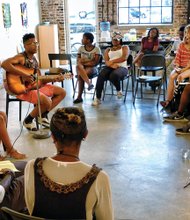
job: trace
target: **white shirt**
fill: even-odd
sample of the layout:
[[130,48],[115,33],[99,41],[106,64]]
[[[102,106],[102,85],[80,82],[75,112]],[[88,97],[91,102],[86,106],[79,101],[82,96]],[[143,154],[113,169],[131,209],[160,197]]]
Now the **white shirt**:
[[[96,217],[97,220],[113,220],[114,218],[113,213],[111,193],[110,185],[108,176],[104,171],[100,171],[96,179],[92,185],[87,195],[86,204],[86,220],[92,220],[92,214],[94,210]],[[75,182],[81,179],[90,171],[91,167],[92,166],[80,161],[76,162],[60,162],[55,160],[51,158],[47,158],[43,163],[43,168],[45,175],[53,181],[60,184],[67,184]],[[34,206],[35,197],[34,174],[34,161],[36,160],[32,160],[27,163],[24,176],[25,178],[25,198],[26,204],[30,214],[32,213]]]

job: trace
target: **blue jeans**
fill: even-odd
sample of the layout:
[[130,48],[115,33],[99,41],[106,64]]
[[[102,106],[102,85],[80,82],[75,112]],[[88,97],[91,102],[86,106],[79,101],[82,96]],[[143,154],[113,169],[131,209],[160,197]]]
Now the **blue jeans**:
[[102,91],[104,86],[104,82],[107,80],[111,80],[109,81],[115,86],[117,91],[120,91],[121,89],[120,82],[128,73],[128,69],[124,67],[120,67],[116,69],[111,68],[106,66],[106,67],[103,68],[99,74],[98,77],[96,85],[96,96],[99,100],[101,97]]

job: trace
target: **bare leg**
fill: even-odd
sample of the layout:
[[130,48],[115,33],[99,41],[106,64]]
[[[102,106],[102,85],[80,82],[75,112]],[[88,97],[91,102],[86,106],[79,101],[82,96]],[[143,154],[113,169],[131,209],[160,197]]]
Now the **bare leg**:
[[16,159],[22,159],[26,158],[26,155],[20,153],[14,149],[11,143],[11,141],[8,134],[6,126],[7,122],[7,118],[5,113],[4,112],[0,112],[0,142],[2,141],[4,143],[7,153],[8,154],[12,157]]
[[175,71],[176,70],[172,71],[169,77],[169,80],[167,94],[167,100],[170,101],[172,100],[174,94],[175,80],[176,80],[178,75]]
[[84,88],[84,80],[80,77],[82,76],[78,76],[79,87],[78,85],[79,89],[77,99],[82,99],[82,95]]
[[[54,86],[53,95],[53,97],[51,99],[45,95],[44,94],[40,94],[40,101],[41,113],[43,113],[47,111],[50,111],[62,101],[66,95],[66,91],[62,88],[57,86]],[[38,106],[36,106],[32,111],[30,114],[33,118],[37,117],[39,115]]]
[[80,76],[83,80],[85,82],[89,85],[90,85],[90,81],[88,77],[88,73],[86,69],[85,69],[83,65],[79,64],[76,66],[77,73],[79,77]]
[[[82,77],[81,75],[78,76],[79,86],[79,90],[78,94],[77,99],[82,99],[82,95],[84,88],[84,81],[85,81]],[[85,73],[87,76],[89,82],[88,85],[92,84],[91,83],[91,80],[89,79],[89,75],[93,73],[93,68],[91,67],[86,67],[85,69]]]

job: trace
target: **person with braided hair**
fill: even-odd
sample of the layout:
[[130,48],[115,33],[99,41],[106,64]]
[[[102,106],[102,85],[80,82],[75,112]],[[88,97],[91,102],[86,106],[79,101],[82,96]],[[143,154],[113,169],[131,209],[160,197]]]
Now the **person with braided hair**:
[[80,161],[79,156],[82,140],[86,139],[88,132],[84,112],[82,109],[75,107],[65,107],[57,110],[52,117],[50,124],[50,129],[52,133],[52,138],[56,148],[56,154],[51,157],[39,158],[28,162],[25,169],[25,199],[28,210],[31,215],[45,218],[62,219],[85,219],[90,220],[94,219],[99,220],[114,220],[110,184],[109,179],[107,174],[95,165],[90,165],[84,162]]

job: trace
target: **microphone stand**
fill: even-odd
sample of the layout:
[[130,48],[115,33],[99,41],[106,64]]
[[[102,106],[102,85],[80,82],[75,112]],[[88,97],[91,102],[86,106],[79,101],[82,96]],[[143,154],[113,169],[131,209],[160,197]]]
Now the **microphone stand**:
[[[37,131],[33,133],[33,138],[38,139],[45,139],[50,137],[51,135],[50,131],[44,130],[42,127],[42,123],[40,123],[40,127],[38,131],[37,129]],[[35,68],[34,72],[35,70],[34,76],[35,74],[36,80],[37,94],[38,106],[39,120],[42,122],[41,108],[40,101],[39,83],[38,73],[37,72]]]

